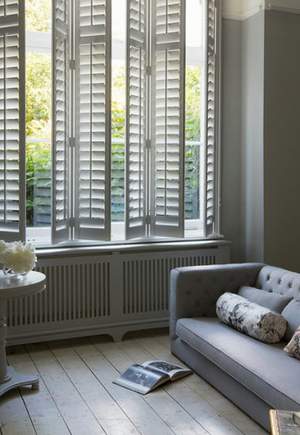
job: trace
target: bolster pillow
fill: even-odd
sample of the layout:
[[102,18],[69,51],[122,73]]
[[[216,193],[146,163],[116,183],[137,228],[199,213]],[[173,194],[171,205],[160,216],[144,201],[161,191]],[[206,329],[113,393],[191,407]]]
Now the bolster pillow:
[[267,343],[277,343],[284,337],[287,327],[287,322],[284,317],[264,307],[252,302],[236,294],[230,293],[227,292],[220,296],[216,304],[216,311],[217,315],[222,322],[245,334]]

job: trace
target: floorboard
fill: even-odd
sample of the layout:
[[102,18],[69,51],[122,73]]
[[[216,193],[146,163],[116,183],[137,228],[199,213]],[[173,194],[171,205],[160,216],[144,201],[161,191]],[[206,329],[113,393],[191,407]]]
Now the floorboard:
[[[187,378],[179,381],[173,384],[169,384],[165,386],[165,392],[193,418],[209,433],[219,434],[227,434],[242,435],[241,431],[222,416],[216,414],[216,410],[200,395],[190,388]],[[148,342],[148,350],[145,350],[141,345],[141,348],[133,344],[127,343],[126,346],[123,346],[126,353],[131,353],[132,356],[136,355],[137,359],[135,362],[158,358],[157,353],[153,352],[151,354],[151,347]],[[165,355],[164,359],[171,360],[182,365],[182,363],[172,356],[164,354]],[[194,382],[198,378],[195,374],[189,378],[197,378],[192,381]],[[206,388],[208,388],[208,384],[206,384]]]
[[169,351],[169,338],[164,330],[155,333],[133,334],[120,343],[114,343],[106,337],[97,337],[30,345],[25,348],[20,346],[9,351],[8,360],[17,370],[29,373],[37,373],[40,377],[40,386],[38,391],[24,389],[8,393],[0,400],[0,435],[96,435],[100,434],[121,435],[258,435],[267,434],[259,426],[205,381],[196,375],[192,375],[177,382],[168,384],[149,395],[143,396],[113,384],[113,380],[132,363],[155,359],[163,359],[182,364]]
[[105,387],[135,425],[139,432],[146,434],[170,434],[174,433],[159,417],[147,403],[144,397],[138,394],[113,384],[112,381],[120,374],[115,368],[103,355],[97,348],[97,342],[94,344],[85,344],[78,346],[75,348],[78,353],[99,380]]
[[[199,423],[165,391],[165,388],[161,388],[153,394],[147,395],[143,398],[157,414],[168,426],[174,433],[179,434],[184,433],[188,435],[193,434],[198,434],[202,435],[207,433]],[[150,358],[151,360],[151,355],[143,354],[140,358],[136,356],[138,349],[131,348],[134,354],[132,358],[129,355],[127,349],[128,341],[123,348],[114,343],[105,343],[97,346],[104,355],[114,366],[119,372],[123,371],[130,365],[135,362],[142,362]]]
[[1,398],[0,413],[0,423],[1,430],[3,435],[32,435],[36,433],[29,414],[23,401],[18,391],[11,391]]
[[[39,386],[39,390],[24,389],[20,389],[20,393],[29,414],[35,430],[38,435],[50,435],[55,432],[58,435],[68,435],[70,432],[56,404],[52,398],[42,378],[40,378]],[[39,375],[39,374],[30,356],[22,349],[17,352],[9,355],[8,360],[9,364],[13,365],[15,369],[24,373],[31,373]]]
[[63,344],[57,345],[51,343],[50,347],[57,360],[61,365],[77,390],[99,423],[106,433],[118,435],[119,434],[138,434],[138,432],[133,424],[113,398],[98,380],[90,369],[75,351],[72,347],[68,348]]
[[88,407],[61,366],[46,345],[42,345],[38,344],[29,346],[29,352],[31,357],[34,362],[54,401],[58,407],[71,432],[79,435],[98,434],[104,434],[104,431]]

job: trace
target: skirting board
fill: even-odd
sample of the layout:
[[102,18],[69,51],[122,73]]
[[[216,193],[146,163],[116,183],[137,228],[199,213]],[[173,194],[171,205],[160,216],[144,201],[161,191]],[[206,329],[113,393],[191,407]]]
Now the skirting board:
[[112,337],[115,342],[121,342],[127,332],[138,331],[153,329],[167,328],[169,325],[169,318],[152,321],[147,322],[143,321],[135,322],[130,322],[122,324],[108,324],[102,327],[98,325],[91,326],[87,326],[83,324],[77,326],[73,325],[69,328],[64,325],[62,330],[58,325],[56,330],[53,328],[48,331],[38,332],[34,333],[32,332],[28,334],[20,334],[16,337],[10,337],[8,344],[9,346],[32,343],[43,342],[55,340],[59,340],[68,339],[76,337],[83,337],[99,335],[107,335]]

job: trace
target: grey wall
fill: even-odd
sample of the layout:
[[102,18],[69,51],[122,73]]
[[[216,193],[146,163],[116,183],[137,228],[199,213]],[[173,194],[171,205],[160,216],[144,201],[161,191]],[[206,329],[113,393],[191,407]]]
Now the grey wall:
[[222,230],[225,237],[233,241],[232,254],[232,261],[263,261],[300,272],[300,257],[298,245],[300,241],[300,64],[300,21],[300,15],[285,12],[263,11],[244,21],[223,20],[223,62],[222,127]]
[[227,20],[223,20],[222,39],[222,76],[223,80],[222,93],[222,141],[222,205],[221,212],[222,232],[228,240],[232,240],[232,261],[239,261],[242,257],[241,198],[241,88],[241,30],[242,22],[235,20]]
[[242,81],[241,102],[242,124],[241,129],[242,165],[242,176],[241,180],[242,192],[242,222],[244,249],[245,258],[249,261],[263,261],[264,257],[264,192],[263,187],[264,165],[263,135],[264,127],[264,26],[264,11],[261,12],[249,18],[242,23],[242,57],[241,61]]
[[264,68],[264,13],[262,12],[244,21],[223,19],[222,47],[223,51],[222,62],[222,153],[222,231],[225,237],[232,241],[232,261],[263,261],[263,230],[264,224],[263,201],[263,90]]
[[265,167],[264,185],[265,191],[265,261],[289,268],[300,272],[300,128],[300,15],[275,11],[266,11],[265,54],[265,157],[264,161]]

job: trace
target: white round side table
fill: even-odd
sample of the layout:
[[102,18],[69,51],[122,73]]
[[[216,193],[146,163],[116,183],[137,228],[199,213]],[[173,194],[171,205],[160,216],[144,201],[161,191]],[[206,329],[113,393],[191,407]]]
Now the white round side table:
[[23,276],[13,276],[9,277],[5,275],[0,270],[0,396],[12,389],[24,386],[32,386],[33,389],[38,387],[39,380],[37,376],[25,375],[18,373],[11,367],[7,366],[6,353],[6,346],[7,326],[6,322],[7,310],[7,300],[9,299],[32,295],[42,291],[45,289],[46,277],[43,273],[33,271]]

